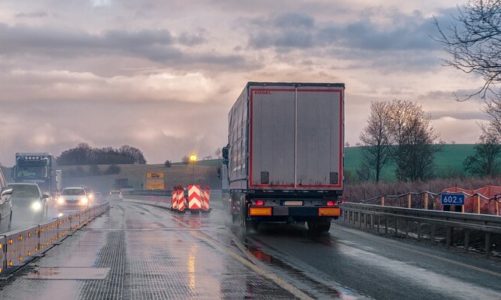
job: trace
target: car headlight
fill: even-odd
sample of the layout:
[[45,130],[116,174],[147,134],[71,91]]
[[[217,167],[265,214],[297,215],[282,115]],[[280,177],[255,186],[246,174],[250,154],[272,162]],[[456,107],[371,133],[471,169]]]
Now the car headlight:
[[88,204],[89,199],[86,197],[81,197],[79,203],[80,205],[84,206]]
[[64,197],[61,196],[57,198],[57,204],[60,205],[64,205],[65,203],[65,201]]
[[42,205],[41,202],[37,201],[33,202],[31,205],[31,209],[36,212],[40,211],[42,209]]

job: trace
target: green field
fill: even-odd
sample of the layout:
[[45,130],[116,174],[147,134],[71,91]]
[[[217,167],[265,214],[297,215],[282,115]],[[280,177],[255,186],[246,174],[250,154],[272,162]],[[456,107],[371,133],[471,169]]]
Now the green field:
[[[451,175],[464,173],[463,162],[466,157],[473,154],[475,145],[469,144],[450,144],[441,146],[441,150],[435,154],[434,165],[434,174],[438,177],[450,177]],[[362,158],[362,153],[363,147],[350,147],[345,149],[345,171],[348,176],[356,174],[356,170],[359,168]],[[395,179],[394,172],[396,166],[392,163],[391,163],[383,169],[382,179],[386,181],[394,181]]]

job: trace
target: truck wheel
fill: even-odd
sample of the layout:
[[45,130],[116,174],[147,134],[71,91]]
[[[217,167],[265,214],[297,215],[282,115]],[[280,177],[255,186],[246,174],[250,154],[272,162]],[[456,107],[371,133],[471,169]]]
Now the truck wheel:
[[329,231],[331,226],[331,222],[329,220],[328,222],[324,222],[319,224],[319,228],[320,232],[324,233]]
[[259,223],[255,221],[250,220],[246,220],[242,223],[244,223],[243,228],[244,229],[246,233],[250,232],[251,230],[258,231],[258,229]]

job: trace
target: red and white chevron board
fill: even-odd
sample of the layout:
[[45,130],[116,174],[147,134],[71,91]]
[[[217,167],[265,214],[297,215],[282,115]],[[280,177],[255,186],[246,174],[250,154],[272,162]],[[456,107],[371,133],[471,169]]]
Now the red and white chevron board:
[[186,208],[186,200],[184,195],[184,191],[183,190],[179,190],[177,194],[177,210],[181,212],[184,212]]
[[177,209],[177,190],[173,190],[172,192],[171,199],[171,208],[175,210]]
[[189,209],[192,210],[200,210],[202,207],[202,203],[201,190],[199,185],[189,185],[188,188],[188,201]]
[[202,190],[202,210],[207,211],[210,209],[210,189],[208,188]]

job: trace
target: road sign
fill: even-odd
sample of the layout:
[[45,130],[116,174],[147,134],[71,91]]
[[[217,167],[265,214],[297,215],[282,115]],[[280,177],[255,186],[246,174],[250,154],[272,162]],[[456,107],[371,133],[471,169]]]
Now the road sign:
[[147,172],[146,177],[148,179],[164,179],[164,177],[165,173],[163,172]]
[[441,196],[441,201],[442,205],[464,205],[465,199],[465,195],[460,193],[442,193]]
[[165,183],[162,181],[146,181],[145,189],[148,190],[164,190],[165,188]]

